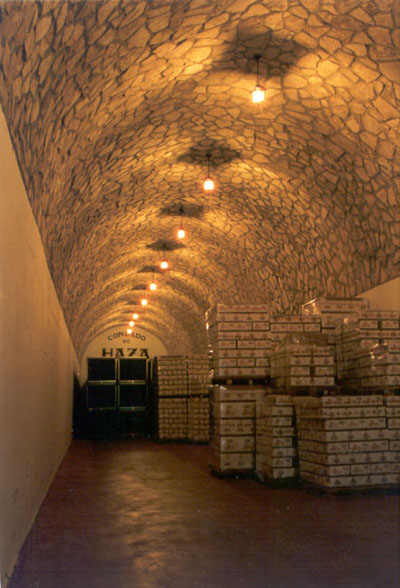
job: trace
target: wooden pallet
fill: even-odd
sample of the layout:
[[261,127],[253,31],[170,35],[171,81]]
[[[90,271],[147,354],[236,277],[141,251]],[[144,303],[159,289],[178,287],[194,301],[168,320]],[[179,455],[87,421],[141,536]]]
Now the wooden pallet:
[[230,385],[239,386],[265,386],[265,387],[269,385],[269,378],[263,377],[264,378],[259,378],[252,376],[244,377],[213,377],[211,381],[211,385],[221,385],[226,386]]
[[271,488],[282,489],[287,489],[285,488],[291,489],[299,487],[299,477],[281,478],[272,478],[267,475],[260,472],[256,472],[255,476],[259,482],[266,485]]
[[342,390],[337,386],[328,386],[322,387],[311,386],[307,387],[293,387],[288,389],[287,392],[290,396],[310,396],[315,397],[330,396],[334,396],[343,395]]
[[211,464],[209,467],[212,475],[218,478],[223,479],[245,479],[254,478],[255,472],[254,474],[254,469],[227,469],[221,470]]
[[317,494],[327,496],[346,496],[369,495],[400,495],[400,484],[367,485],[366,486],[330,487],[322,486],[303,480],[299,480],[299,487]]
[[351,388],[341,387],[341,395],[352,395],[356,396],[369,395],[385,395],[383,396],[392,395],[400,395],[400,388],[389,388],[391,387],[384,388],[380,387],[374,388],[367,388],[363,389],[361,388],[354,389],[356,388]]

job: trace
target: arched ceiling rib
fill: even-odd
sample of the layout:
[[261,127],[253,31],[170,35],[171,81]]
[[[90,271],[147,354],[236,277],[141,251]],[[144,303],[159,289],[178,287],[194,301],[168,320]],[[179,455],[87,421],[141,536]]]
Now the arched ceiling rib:
[[[180,351],[205,351],[204,311],[212,302],[268,302],[273,310],[295,310],[304,301],[316,295],[354,295],[400,274],[399,190],[400,8],[396,0],[198,0],[22,2],[0,2],[0,96],[30,201],[40,230],[53,279],[78,353],[82,352],[89,340],[107,328],[123,324],[138,296],[138,289],[151,275],[142,268],[155,266],[162,252],[150,244],[173,241],[181,203],[188,212],[182,216],[189,235],[183,248],[169,252],[172,270],[160,279],[162,287],[144,316],[143,325],[174,351],[178,332]],[[260,72],[267,98],[261,106],[251,104],[249,92],[255,86],[255,53],[261,54]],[[207,168],[206,152],[211,152],[211,171],[217,182],[217,192],[206,196],[200,187]]]

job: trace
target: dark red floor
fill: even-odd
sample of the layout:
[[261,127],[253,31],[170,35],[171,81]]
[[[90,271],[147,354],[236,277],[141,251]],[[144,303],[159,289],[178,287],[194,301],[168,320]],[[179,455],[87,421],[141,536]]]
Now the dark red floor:
[[160,444],[150,441],[105,441],[75,440],[72,445],[44,502],[23,550],[9,586],[13,588],[193,588],[240,588],[398,588],[400,584],[400,501],[399,495],[363,496],[323,496],[307,490],[273,490],[255,480],[226,480],[213,477],[208,471],[208,447],[173,444]]

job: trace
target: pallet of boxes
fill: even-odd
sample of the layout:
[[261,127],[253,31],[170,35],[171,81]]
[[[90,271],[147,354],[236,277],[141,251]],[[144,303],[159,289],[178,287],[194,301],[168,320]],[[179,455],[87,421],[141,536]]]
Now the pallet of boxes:
[[257,401],[257,433],[256,474],[259,480],[276,487],[295,485],[298,479],[298,461],[294,398],[298,393],[307,394],[311,391],[324,390],[334,385],[334,358],[325,336],[321,334],[321,326],[319,318],[299,315],[276,315],[271,318],[271,339],[274,345],[271,354],[271,386],[265,395]]
[[400,333],[399,312],[370,310],[367,301],[362,299],[318,299],[305,305],[306,311],[319,312],[328,328],[335,328],[337,374],[340,391],[339,395],[319,397],[296,397],[297,429],[301,479],[308,484],[330,491],[398,487],[400,479],[400,456],[399,447],[400,419],[400,362]]
[[206,320],[210,352],[211,353],[212,383],[210,387],[211,413],[211,471],[216,475],[243,475],[254,474],[255,462],[255,433],[256,399],[264,393],[269,372],[269,357],[271,346],[269,335],[269,314],[267,305],[233,305],[217,304],[206,313]]
[[155,375],[155,387],[157,394],[157,411],[158,439],[165,441],[186,441],[207,443],[209,439],[209,393],[208,389],[209,367],[208,354],[196,354],[194,355],[160,356],[155,359],[154,371]]
[[275,487],[290,486],[296,483],[298,474],[297,463],[297,455],[293,399],[289,394],[285,394],[284,390],[280,392],[271,389],[258,396],[256,403],[256,461],[255,465],[256,477],[262,482]]
[[187,355],[188,393],[188,440],[194,443],[208,443],[210,435],[210,417],[209,392],[208,388],[209,378],[209,359],[207,354]]
[[155,386],[157,397],[157,414],[158,438],[165,441],[182,440],[187,439],[188,435],[188,387],[186,357],[181,355],[174,356],[160,356],[155,359],[154,367],[155,381]]

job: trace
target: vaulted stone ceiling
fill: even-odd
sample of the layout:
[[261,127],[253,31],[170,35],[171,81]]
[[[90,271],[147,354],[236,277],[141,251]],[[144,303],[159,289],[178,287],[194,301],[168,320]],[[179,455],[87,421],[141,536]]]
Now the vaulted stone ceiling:
[[[161,285],[141,319],[142,326],[161,338],[171,353],[205,350],[204,311],[214,302],[269,303],[273,311],[295,311],[304,302],[317,295],[352,296],[399,275],[400,258],[399,199],[400,3],[395,0],[147,0],[39,2],[14,0],[0,2],[0,98],[60,301],[77,351],[81,353],[90,339],[108,327],[125,325],[165,248],[172,269],[158,278]],[[264,104],[252,105],[249,94],[256,82],[255,54],[260,54],[260,80],[267,90]],[[214,194],[205,194],[201,186],[207,171],[207,152],[211,152],[211,171],[218,184]],[[181,205],[187,236],[183,247],[176,247]]]

